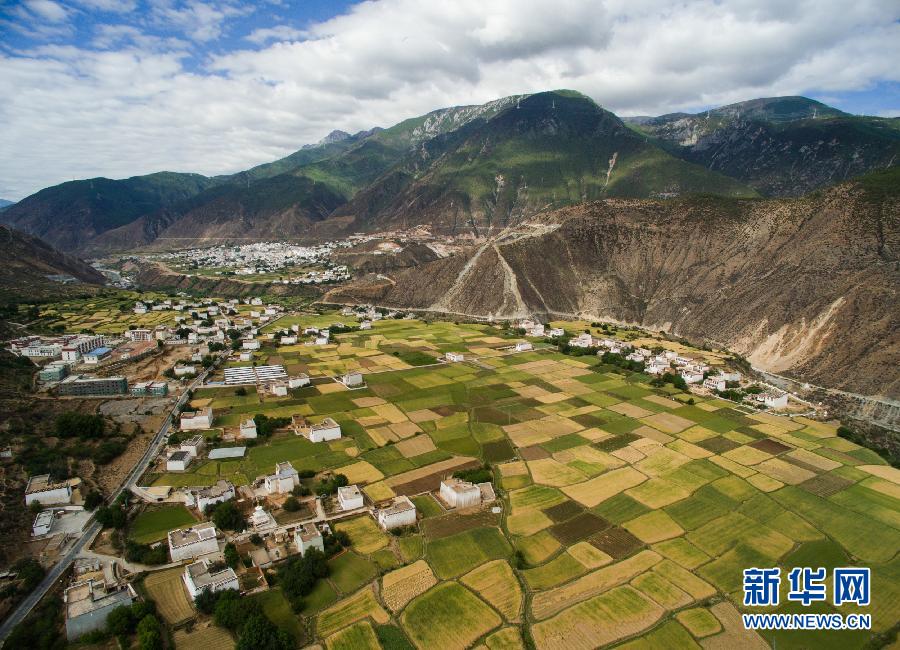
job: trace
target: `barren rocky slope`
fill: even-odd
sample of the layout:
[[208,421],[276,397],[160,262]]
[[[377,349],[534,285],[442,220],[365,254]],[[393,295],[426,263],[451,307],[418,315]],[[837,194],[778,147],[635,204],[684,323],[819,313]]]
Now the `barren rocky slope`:
[[612,199],[568,208],[541,218],[560,223],[555,230],[534,236],[498,238],[460,255],[390,274],[388,280],[372,277],[329,292],[328,299],[337,302],[366,302],[477,315],[581,315],[605,318],[669,331],[696,341],[716,342],[748,356],[756,365],[825,385],[870,394],[896,397],[900,392],[900,260],[900,173],[892,170],[803,199],[737,200],[694,198],[666,201]]

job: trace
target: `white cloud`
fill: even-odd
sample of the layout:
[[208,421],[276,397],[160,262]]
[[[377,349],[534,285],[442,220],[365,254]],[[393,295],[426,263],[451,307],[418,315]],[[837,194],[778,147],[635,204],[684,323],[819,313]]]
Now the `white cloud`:
[[270,28],[260,28],[255,30],[245,37],[246,40],[259,45],[273,41],[289,41],[298,40],[306,36],[306,32],[286,25],[280,25]]
[[[165,169],[217,174],[236,171],[286,154],[336,128],[350,131],[391,124],[442,106],[481,102],[505,95],[564,87],[578,89],[619,114],[655,114],[772,95],[861,90],[880,82],[900,81],[900,7],[895,0],[819,1],[689,0],[675,4],[661,0],[560,0],[552,4],[526,0],[461,0],[451,3],[387,0],[356,5],[347,14],[299,31],[284,25],[258,29],[245,38],[257,47],[211,56],[197,69],[188,65],[185,41],[209,42],[232,30],[244,8],[232,2],[155,1],[149,20],[181,38],[148,36],[140,23],[98,26],[91,47],[55,46],[0,57],[0,85],[6,92],[0,106],[0,143],[6,155],[0,159],[0,196],[14,199],[63,180],[100,175],[119,177]],[[114,0],[80,0],[103,4]]]
[[54,23],[62,22],[66,20],[68,16],[68,11],[61,5],[50,0],[26,0],[23,4],[31,13],[39,19]]

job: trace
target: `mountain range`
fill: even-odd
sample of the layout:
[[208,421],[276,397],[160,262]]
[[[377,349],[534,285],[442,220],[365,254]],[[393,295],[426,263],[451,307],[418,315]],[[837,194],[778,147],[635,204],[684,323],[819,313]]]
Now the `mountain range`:
[[803,97],[760,99],[699,113],[621,119],[574,90],[506,97],[483,105],[444,108],[384,129],[376,128],[354,134],[336,131],[280,160],[231,175],[214,177],[166,172],[120,180],[100,178],[65,183],[39,191],[0,212],[0,221],[38,236],[62,250],[87,255],[144,247],[162,249],[214,243],[271,240],[317,241],[350,233],[428,225],[434,233],[491,235],[536,216],[568,206],[609,198],[662,199],[707,194],[733,198],[785,197],[798,196],[868,172],[893,166],[900,151],[900,119],[853,116]]

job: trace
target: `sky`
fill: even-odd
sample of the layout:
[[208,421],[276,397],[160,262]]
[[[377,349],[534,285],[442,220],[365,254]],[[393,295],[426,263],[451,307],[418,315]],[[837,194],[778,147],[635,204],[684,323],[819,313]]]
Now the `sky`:
[[803,94],[850,112],[888,117],[900,115],[900,5],[897,0],[625,0],[452,0],[384,0],[358,3],[305,0],[0,0],[0,197],[16,201],[44,187],[79,178],[121,178],[164,170],[216,174],[231,173],[281,157],[338,129],[351,132],[394,123],[442,107],[483,102],[507,95],[561,88],[577,89],[619,115],[655,115],[676,111],[691,111],[759,97]]

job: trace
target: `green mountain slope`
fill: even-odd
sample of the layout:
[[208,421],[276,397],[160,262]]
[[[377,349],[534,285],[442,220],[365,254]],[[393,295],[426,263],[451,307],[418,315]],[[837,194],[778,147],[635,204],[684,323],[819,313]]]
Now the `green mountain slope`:
[[570,90],[534,94],[485,117],[478,117],[459,128],[425,141],[401,163],[335,213],[356,218],[352,228],[405,227],[425,222],[440,230],[500,228],[547,209],[609,196],[662,197],[690,193],[713,193],[731,196],[752,196],[756,193],[739,182],[676,158],[632,131],[615,115],[598,107],[591,99]]
[[76,250],[89,240],[104,232],[131,222],[142,215],[171,206],[215,185],[218,181],[196,174],[161,172],[153,174],[120,180],[101,178],[68,182],[42,190],[3,210],[0,219],[4,223],[37,236],[61,250]]
[[900,158],[900,120],[850,115],[816,101],[801,97],[780,97],[747,101],[693,115],[679,113],[653,118],[633,118],[628,121],[635,130],[679,157],[744,182],[766,196],[794,196],[895,164]]

